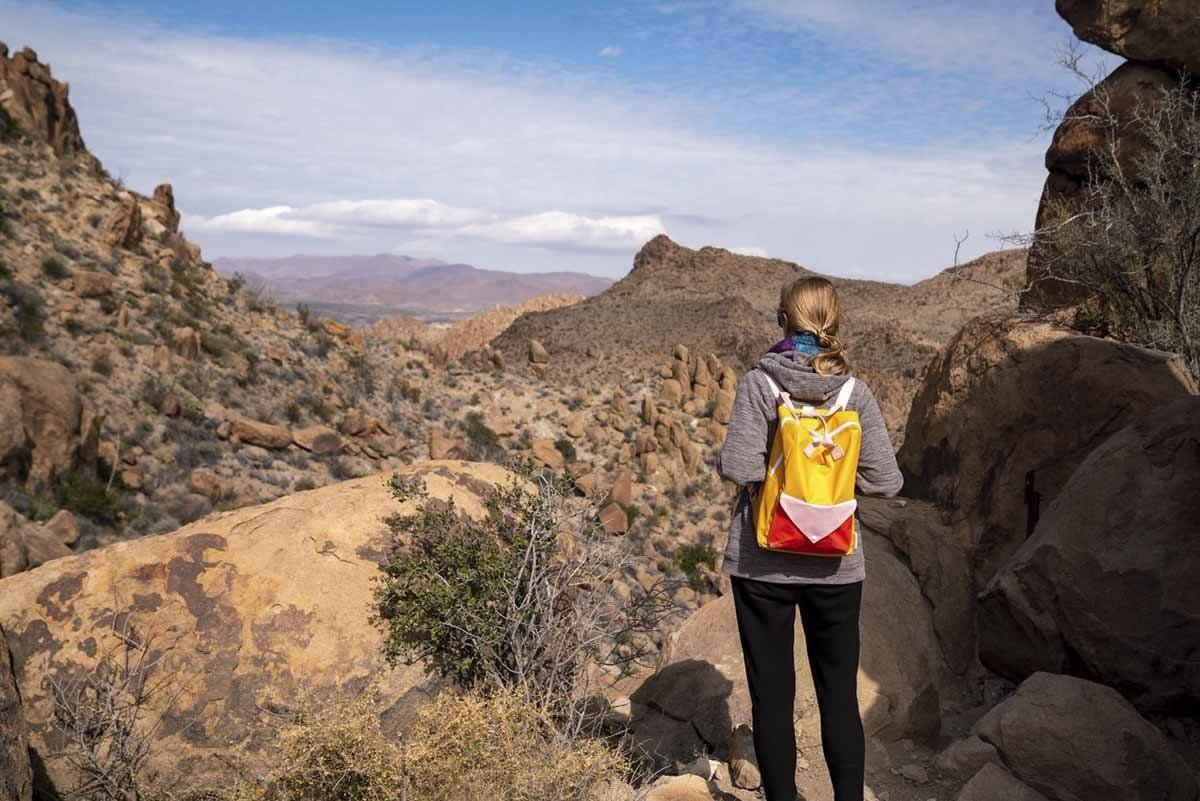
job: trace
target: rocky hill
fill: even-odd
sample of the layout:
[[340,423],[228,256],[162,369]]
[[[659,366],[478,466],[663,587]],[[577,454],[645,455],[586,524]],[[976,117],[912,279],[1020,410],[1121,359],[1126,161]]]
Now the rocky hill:
[[320,313],[329,313],[348,323],[370,322],[399,315],[413,316],[426,321],[457,320],[500,305],[515,305],[544,294],[567,294],[590,295],[600,292],[613,283],[608,279],[572,272],[526,273],[482,269],[465,264],[387,254],[364,256],[297,256],[278,258],[222,258],[214,261],[215,270],[228,278],[238,273],[267,290],[279,304],[291,307],[304,302]]
[[[547,374],[556,380],[625,382],[631,373],[653,368],[676,343],[698,353],[712,353],[739,369],[747,369],[780,335],[774,318],[780,289],[785,282],[812,272],[788,261],[738,255],[714,246],[693,251],[659,235],[636,255],[631,272],[607,290],[570,307],[523,315],[491,343],[516,365],[525,361],[531,341],[538,341],[548,353]],[[899,436],[921,373],[936,351],[963,322],[982,312],[1016,307],[1015,290],[1025,273],[1024,250],[995,252],[911,286],[838,278],[832,278],[843,298],[846,319],[843,334],[855,368],[874,388],[894,436]]]
[[223,279],[181,233],[171,185],[163,184],[147,197],[112,179],[84,146],[66,90],[28,48],[10,57],[4,47],[0,68],[0,358],[0,499],[29,519],[43,522],[59,508],[82,510],[78,548],[117,536],[170,530],[218,507],[244,505],[393,464],[425,430],[417,386],[427,375],[424,355],[395,346],[376,354],[347,325],[282,309],[237,281]]

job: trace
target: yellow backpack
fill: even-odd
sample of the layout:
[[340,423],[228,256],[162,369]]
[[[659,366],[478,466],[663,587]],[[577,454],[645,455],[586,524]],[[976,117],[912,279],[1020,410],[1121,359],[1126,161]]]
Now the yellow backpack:
[[771,550],[817,556],[845,556],[854,552],[857,546],[855,484],[861,441],[861,428],[857,412],[846,408],[854,386],[854,377],[848,378],[841,387],[833,406],[828,409],[793,403],[789,395],[766,377],[777,400],[778,423],[769,456],[766,476],[754,499],[753,509],[759,546]]

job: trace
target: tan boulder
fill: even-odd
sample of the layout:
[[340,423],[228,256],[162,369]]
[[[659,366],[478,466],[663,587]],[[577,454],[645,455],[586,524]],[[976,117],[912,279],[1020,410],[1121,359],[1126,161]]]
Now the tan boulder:
[[714,383],[712,374],[709,371],[708,365],[706,361],[702,359],[698,359],[695,364],[692,380],[693,384],[699,386],[707,386]]
[[733,391],[723,389],[716,394],[716,401],[713,409],[712,416],[715,421],[722,425],[728,425],[731,419],[735,395]]
[[[671,760],[689,758],[693,749],[707,743],[719,758],[728,758],[732,729],[752,722],[743,658],[731,596],[726,595],[701,607],[666,641],[659,671],[630,696],[636,705],[634,731],[640,741],[653,741],[653,750]],[[871,579],[865,583],[861,625],[862,655],[858,680],[860,708],[867,734],[883,740],[923,739],[935,736],[940,727],[939,682],[942,669],[940,651],[921,590],[903,563],[891,555],[885,543],[867,532],[863,537],[871,563]],[[797,675],[795,713],[801,721],[800,746],[813,748],[819,744],[818,714],[802,629],[796,625],[794,650]]]
[[[214,515],[171,534],[149,537],[75,555],[0,582],[0,623],[8,634],[33,746],[57,786],[71,786],[74,778],[56,739],[46,681],[87,669],[114,643],[111,627],[126,618],[163,646],[158,676],[182,693],[153,736],[150,768],[169,776],[186,776],[191,786],[217,786],[241,776],[259,774],[275,764],[279,715],[295,709],[302,694],[331,700],[358,697],[370,684],[378,687],[383,727],[392,735],[402,734],[415,708],[435,689],[423,665],[389,667],[384,660],[380,630],[372,623],[374,578],[390,540],[383,518],[404,509],[385,486],[390,471],[279,499],[269,504]],[[490,484],[512,480],[511,474],[494,465],[444,462],[403,467],[396,473],[422,481],[433,499],[453,500],[457,509],[474,517],[485,514],[480,493]],[[145,719],[154,720],[172,692],[152,696]]]
[[662,383],[660,392],[663,402],[672,408],[677,408],[681,405],[683,398],[683,393],[682,386],[679,381],[673,378],[667,378]]
[[157,220],[167,231],[176,232],[180,221],[180,213],[176,210],[172,184],[164,183],[155,187],[153,194],[153,203],[155,207],[155,215]]
[[672,376],[679,384],[683,397],[687,397],[691,394],[692,384],[689,365],[677,359],[672,364]]
[[705,778],[692,774],[677,776],[662,776],[654,782],[644,796],[644,801],[715,801],[719,797]]
[[690,350],[686,345],[680,344],[676,344],[673,349],[672,354],[674,359],[685,364],[690,363]]
[[639,465],[643,474],[648,476],[656,473],[659,467],[659,460],[657,452],[645,452],[638,455]]
[[612,534],[625,534],[629,529],[629,518],[625,510],[618,503],[609,502],[600,509],[598,516],[600,522],[607,531]]
[[202,346],[201,336],[199,332],[190,327],[180,327],[173,330],[170,337],[170,347],[172,352],[187,361],[198,359]]
[[324,318],[321,322],[323,330],[333,338],[344,341],[348,340],[354,332],[352,327],[332,318]]
[[4,630],[0,626],[0,797],[8,801],[33,801],[33,775],[28,748],[28,731],[24,720],[21,695],[16,683],[10,650]]
[[140,205],[135,196],[126,193],[118,207],[110,216],[104,225],[104,241],[113,248],[135,249],[140,243],[143,235],[143,220]]
[[113,289],[113,279],[109,274],[91,270],[78,270],[73,273],[72,278],[75,291],[80,297],[89,298],[99,297],[110,294]]
[[428,436],[428,449],[431,460],[463,458],[467,455],[467,446],[462,440],[450,437],[439,431],[431,429]]
[[320,425],[306,427],[292,430],[291,434],[293,443],[307,451],[319,454],[325,454],[334,453],[342,448],[342,439],[337,432],[330,428]]
[[55,540],[67,546],[72,546],[78,541],[80,533],[77,519],[73,513],[65,509],[61,509],[42,525],[43,530],[53,536]]
[[4,502],[0,500],[0,579],[37,567],[49,561],[72,554],[61,538],[62,533],[58,526],[47,528],[27,520]]
[[651,395],[648,393],[642,396],[641,405],[641,416],[643,423],[649,426],[653,426],[657,423],[658,414]]
[[1125,801],[1195,801],[1198,794],[1197,781],[1187,763],[1157,728],[1147,721],[1115,690],[1097,683],[1051,673],[1036,673],[1020,685],[1015,692],[987,713],[971,728],[973,733],[996,748],[1004,764],[1018,780],[1054,801],[1074,801],[1078,799],[1121,799]]
[[568,421],[565,430],[567,435],[574,439],[578,439],[584,436],[585,430],[583,420],[579,415],[574,415]]
[[1056,11],[1073,27],[1075,35],[1085,41],[1131,60],[1167,64],[1178,70],[1187,70],[1193,75],[1200,73],[1200,18],[1194,0],[1056,0]]
[[985,588],[979,599],[980,658],[990,669],[1018,682],[1037,671],[1072,674],[1097,680],[1122,692],[1140,710],[1166,713],[1200,704],[1200,605],[1197,594],[1197,576],[1200,572],[1200,397],[1189,397],[1152,409],[1102,443],[1081,463],[1040,521],[1034,533]]
[[73,374],[59,363],[24,357],[0,357],[0,476],[24,481],[28,489],[37,492],[46,491],[57,478],[75,468],[90,466],[96,456],[99,421],[90,404],[80,397]]
[[640,455],[657,451],[660,443],[651,431],[647,430],[642,430],[637,433],[635,444],[635,453]]
[[994,763],[989,763],[979,770],[962,789],[955,801],[1047,801],[1046,797],[1015,778],[1008,770]]
[[1039,498],[1040,509],[1046,509],[1095,444],[1163,402],[1196,394],[1196,384],[1179,356],[1075,333],[1049,324],[1001,317],[979,317],[969,323],[945,345],[930,365],[913,403],[898,461],[905,475],[905,494],[941,504],[969,528],[980,582],[986,582],[1026,539],[1030,505]]
[[632,488],[633,480],[633,475],[631,471],[627,469],[622,469],[616,476],[608,497],[613,501],[627,507],[633,504]]
[[255,420],[238,414],[231,413],[226,417],[230,427],[229,432],[229,437],[245,444],[271,449],[282,449],[288,447],[292,441],[291,432],[285,427]]
[[211,470],[204,468],[196,468],[189,474],[189,487],[192,492],[204,497],[213,503],[218,503],[235,495],[235,488],[233,482],[219,476]]
[[549,360],[549,355],[542,343],[536,340],[529,340],[528,355],[530,363],[539,364],[546,364]]
[[541,464],[552,469],[561,469],[565,463],[565,458],[563,454],[555,445],[554,439],[535,439],[531,446],[531,452],[534,459]]

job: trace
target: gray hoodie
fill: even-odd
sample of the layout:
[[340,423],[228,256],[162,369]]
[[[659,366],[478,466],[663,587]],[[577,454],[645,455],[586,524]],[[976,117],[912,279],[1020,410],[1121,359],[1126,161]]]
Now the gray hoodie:
[[[816,405],[831,403],[848,376],[823,376],[814,371],[809,358],[800,352],[769,353],[739,381],[727,435],[716,465],[721,476],[741,486],[732,518],[722,571],[734,576],[778,583],[840,584],[864,580],[865,570],[861,538],[854,553],[845,557],[802,556],[758,548],[751,508],[751,493],[765,477],[767,459],[777,422],[777,402],[764,375],[768,375],[796,401]],[[900,491],[903,481],[879,406],[868,386],[858,378],[847,407],[858,412],[862,433],[856,488],[858,494],[892,497]]]

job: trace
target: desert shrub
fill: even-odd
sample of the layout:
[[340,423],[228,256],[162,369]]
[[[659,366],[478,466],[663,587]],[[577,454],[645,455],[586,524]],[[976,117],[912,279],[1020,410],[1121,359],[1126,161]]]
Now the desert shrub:
[[497,462],[502,461],[508,454],[500,443],[499,436],[486,423],[482,414],[477,411],[471,411],[466,414],[462,422],[462,428],[466,436],[469,453],[471,460]]
[[107,377],[111,376],[113,371],[113,365],[111,357],[107,352],[100,352],[92,359],[91,369],[96,373],[102,376]]
[[42,273],[47,279],[57,281],[68,277],[72,274],[70,270],[61,259],[56,256],[46,256],[41,263],[41,269]]
[[1104,85],[1094,85],[1085,116],[1064,118],[1097,134],[1098,145],[1089,153],[1088,176],[1078,195],[1050,206],[1044,225],[1031,240],[1046,277],[1081,288],[1088,299],[1075,323],[1079,328],[1183,355],[1192,373],[1200,377],[1200,154],[1200,84],[1186,76],[1178,86],[1159,89],[1151,101],[1140,101],[1131,109],[1119,109]]
[[410,798],[414,801],[481,801],[500,798],[510,801],[574,801],[590,797],[590,791],[607,779],[623,777],[630,769],[624,756],[598,739],[566,739],[515,691],[501,691],[489,695],[444,693],[420,711],[404,742]]
[[107,483],[89,471],[72,471],[63,476],[59,481],[56,490],[56,498],[59,506],[102,525],[115,525],[120,521],[124,507],[123,488],[118,481]]
[[[165,652],[154,645],[153,638],[136,629],[127,615],[113,615],[107,630],[93,634],[103,649],[93,667],[84,671],[61,670],[52,673],[47,686],[54,711],[52,723],[63,744],[60,750],[78,779],[69,796],[87,801],[138,801],[155,797],[154,777],[146,766],[151,752],[151,734],[171,712],[179,693],[168,676],[161,675],[160,664]],[[162,711],[156,714],[149,711],[152,698]],[[166,694],[165,702],[156,699]]]
[[166,383],[156,376],[150,375],[143,380],[139,392],[140,400],[155,411],[161,408],[170,389]]
[[45,317],[45,303],[39,291],[31,285],[14,282],[0,284],[0,294],[12,309],[17,323],[17,332],[22,339],[28,342],[34,341],[42,336]]
[[96,229],[98,228],[103,220],[103,216],[99,212],[94,212],[88,215],[87,220],[91,228]]
[[620,601],[611,579],[629,560],[628,547],[606,533],[597,520],[595,507],[575,500],[568,479],[546,474],[534,475],[526,469],[527,480],[489,489],[484,500],[486,514],[479,520],[460,514],[454,504],[436,501],[410,487],[392,488],[398,498],[407,498],[413,509],[388,517],[394,551],[382,567],[376,590],[377,620],[385,633],[384,653],[391,662],[427,659],[434,670],[465,688],[519,690],[530,705],[570,728],[581,724],[579,702],[587,664],[619,664],[646,656],[641,651],[618,653],[616,641],[655,627],[667,612],[665,599],[651,592]]
[[314,489],[318,486],[316,483],[310,476],[303,476],[296,480],[293,485],[293,490],[297,492],[306,491]]
[[687,577],[689,585],[694,590],[700,591],[703,587],[703,580],[699,569],[702,565],[710,569],[715,569],[718,554],[712,546],[688,543],[680,546],[676,549],[674,561],[679,570]]
[[622,754],[598,740],[566,741],[513,692],[488,695],[445,692],[423,707],[399,740],[392,739],[380,728],[378,710],[370,693],[350,702],[326,704],[323,708],[303,711],[281,732],[278,764],[261,780],[215,796],[223,801],[525,801],[576,801],[590,797],[589,790],[609,778],[629,773],[629,764]]
[[555,448],[560,452],[567,461],[574,461],[576,458],[576,450],[571,440],[566,437],[560,437],[554,441]]
[[0,281],[4,281],[6,282],[12,279],[13,275],[12,271],[4,262],[0,261]]

